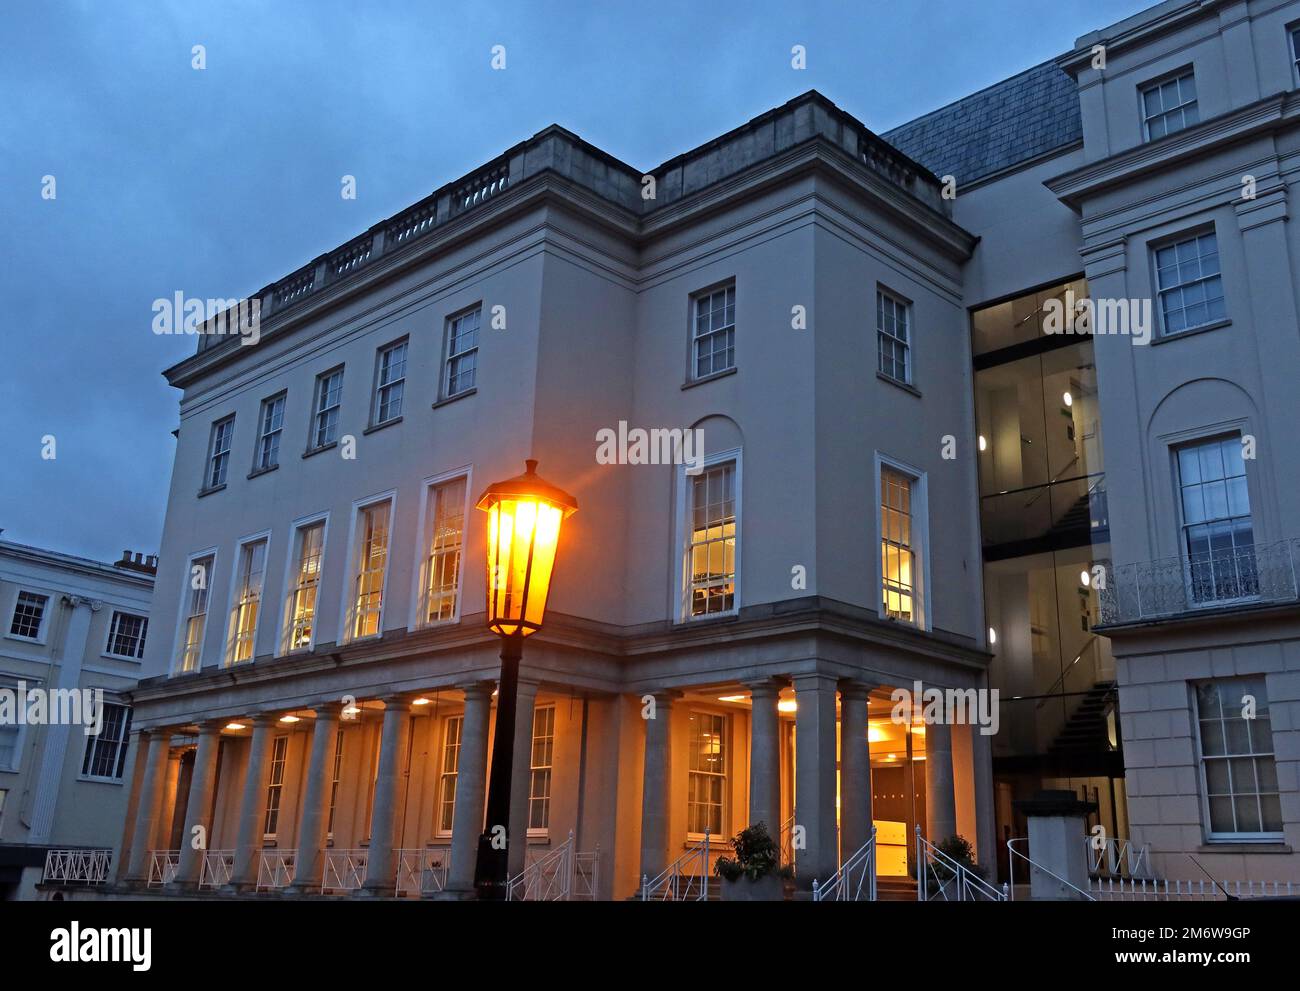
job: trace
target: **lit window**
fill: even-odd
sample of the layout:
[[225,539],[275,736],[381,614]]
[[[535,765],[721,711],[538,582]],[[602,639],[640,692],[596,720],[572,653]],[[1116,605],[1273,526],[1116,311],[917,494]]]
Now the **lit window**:
[[317,376],[312,436],[311,441],[313,449],[324,447],[337,441],[343,377],[342,368]]
[[878,340],[878,368],[881,373],[898,382],[906,383],[910,382],[910,351],[909,304],[886,292],[878,290],[876,300]]
[[256,634],[263,588],[267,540],[258,540],[241,546],[234,601],[231,607],[227,664],[233,664],[251,660],[254,656]]
[[1206,683],[1196,686],[1202,773],[1211,837],[1281,837],[1283,824],[1267,694],[1263,677]]
[[226,483],[228,472],[229,458],[233,437],[233,432],[235,419],[233,415],[216,422],[212,425],[207,474],[205,478],[205,487],[209,489],[218,487]]
[[114,611],[111,622],[106,652],[113,655],[138,659],[143,657],[148,621],[145,617],[118,611]]
[[381,349],[379,353],[376,385],[375,408],[373,412],[373,422],[377,425],[397,418],[401,414],[403,397],[407,354],[407,341],[401,341]]
[[882,601],[884,616],[908,622],[916,622],[916,560],[913,530],[912,497],[912,479],[895,470],[882,466],[880,474]]
[[447,328],[447,343],[444,382],[444,398],[450,398],[475,388],[478,337],[480,324],[481,308],[477,307],[472,310],[450,319]]
[[286,397],[282,394],[263,401],[259,421],[259,434],[257,454],[255,464],[255,470],[266,470],[277,466],[279,462],[279,451]]
[[341,726],[336,733],[336,742],[332,768],[332,776],[330,797],[327,826],[327,838],[333,839],[337,798],[340,783],[343,757],[343,746],[344,734]]
[[189,570],[189,589],[186,599],[186,610],[184,622],[182,652],[178,669],[183,673],[198,671],[201,666],[201,658],[209,598],[209,588],[214,558],[210,555],[190,561]]
[[284,783],[288,740],[288,736],[276,736],[273,742],[268,780],[264,832],[264,839],[273,841],[277,837],[282,794]]
[[695,306],[693,336],[694,348],[694,374],[696,378],[701,378],[735,367],[735,315],[736,291],[734,286],[730,286],[695,298]]
[[686,565],[688,569],[690,616],[697,617],[729,612],[735,608],[736,574],[735,564],[736,532],[735,462],[709,468],[696,476],[688,476],[691,528],[686,554]]
[[385,501],[361,509],[358,518],[359,538],[351,630],[352,639],[380,634],[383,598],[388,547],[390,503]]
[[444,739],[438,798],[438,831],[442,834],[450,834],[453,830],[457,779],[463,716],[451,716],[444,723]]
[[1161,311],[1163,335],[1173,334],[1206,325],[1226,318],[1226,312],[1216,234],[1210,232],[1158,248],[1155,253],[1157,284]]
[[532,737],[528,827],[530,831],[545,832],[549,826],[549,821],[554,744],[556,710],[554,706],[545,706],[534,710]]
[[1141,92],[1145,129],[1148,141],[1174,133],[1199,122],[1199,113],[1193,72],[1189,71],[1181,76],[1145,87]]
[[103,707],[103,724],[100,734],[88,737],[81,772],[83,776],[115,780],[123,779],[131,722],[131,709],[126,705],[104,702]]
[[723,834],[723,815],[726,786],[726,740],[727,718],[722,715],[691,711],[689,718],[690,737],[688,783],[688,831],[693,834],[709,833],[716,836]]
[[466,479],[462,477],[430,487],[427,494],[426,517],[430,530],[424,565],[422,623],[429,624],[451,620],[456,614],[465,513]]
[[322,521],[299,527],[297,533],[297,554],[293,586],[290,593],[289,613],[290,621],[286,652],[311,648],[313,641],[323,554],[325,523]]
[[1240,436],[1232,436],[1186,446],[1177,450],[1184,547],[1190,598],[1195,605],[1257,596],[1259,592],[1259,577],[1254,546],[1253,524]]
[[39,638],[48,597],[30,592],[19,591],[11,623],[10,632],[12,636],[35,640]]

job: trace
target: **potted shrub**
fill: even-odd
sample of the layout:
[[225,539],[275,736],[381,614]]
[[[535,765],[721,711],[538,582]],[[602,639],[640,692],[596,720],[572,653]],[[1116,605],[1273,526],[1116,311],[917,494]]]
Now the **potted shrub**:
[[778,901],[784,899],[784,880],[789,873],[789,868],[780,866],[779,848],[768,832],[765,823],[759,822],[738,833],[731,841],[734,856],[719,858],[713,871],[720,879],[721,898],[725,901]]

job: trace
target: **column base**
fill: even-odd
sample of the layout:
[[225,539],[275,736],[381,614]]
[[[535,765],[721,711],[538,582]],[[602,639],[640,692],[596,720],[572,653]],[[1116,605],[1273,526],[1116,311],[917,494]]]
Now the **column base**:
[[397,897],[395,888],[395,884],[387,885],[374,885],[366,884],[355,891],[353,897],[367,899],[391,899]]
[[477,900],[477,893],[475,889],[471,888],[446,888],[442,891],[423,896],[425,900],[446,901],[468,901]]

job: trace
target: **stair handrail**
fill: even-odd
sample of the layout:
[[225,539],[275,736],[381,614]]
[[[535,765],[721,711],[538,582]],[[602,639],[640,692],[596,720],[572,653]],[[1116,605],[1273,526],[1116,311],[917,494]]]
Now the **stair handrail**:
[[1038,870],[1083,896],[1087,901],[1096,901],[1092,894],[1056,874],[1056,873],[1029,858],[1027,854],[1022,853],[1012,845],[1016,842],[1028,842],[1028,837],[1007,839],[1006,845],[1009,852],[1009,892],[1010,900],[1014,900],[1015,881],[1014,880],[1015,858],[1019,857],[1030,865],[1030,879],[1032,884],[1032,870]]
[[[688,850],[651,881],[643,873],[641,888],[641,900],[707,901],[708,896],[710,869],[709,851],[710,847],[710,832],[706,829],[702,840]],[[698,859],[700,863],[700,870],[696,873],[687,873],[685,868],[692,865]]]
[[877,901],[876,852],[876,827],[872,825],[870,839],[841,865],[840,869],[822,886],[814,878],[813,887],[813,901]]
[[[935,879],[935,896],[942,895],[944,900],[969,901],[981,900],[1008,901],[1008,892],[997,888],[939,849],[924,837],[918,824],[916,828],[916,855],[918,901],[930,901],[930,872],[931,862],[936,862],[945,869],[951,872],[952,876],[941,882]],[[956,881],[955,899],[948,899],[948,889]]]
[[[1036,709],[1040,709],[1049,702],[1059,700],[1069,694],[1076,694],[1086,696],[1091,692],[1071,693],[1054,693],[1054,690],[1059,683],[1064,688],[1064,681],[1072,668],[1082,660],[1085,653],[1094,647],[1099,638],[1098,634],[1091,634],[1077,653],[1075,659],[1065,666],[1058,678],[1038,698]],[[1109,695],[1110,689],[1108,688],[1105,697]]]
[[565,841],[525,868],[513,878],[507,880],[506,901],[569,901],[572,889],[574,833],[571,829]]

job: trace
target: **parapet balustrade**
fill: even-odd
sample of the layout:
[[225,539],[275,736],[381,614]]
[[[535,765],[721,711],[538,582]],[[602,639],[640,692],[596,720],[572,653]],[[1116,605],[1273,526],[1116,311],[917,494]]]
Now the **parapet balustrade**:
[[1190,615],[1207,610],[1292,603],[1300,599],[1300,584],[1296,581],[1300,559],[1300,539],[1293,538],[1270,544],[1229,546],[1194,554],[1115,566],[1105,561],[1105,585],[1098,588],[1102,626],[1114,625]]

